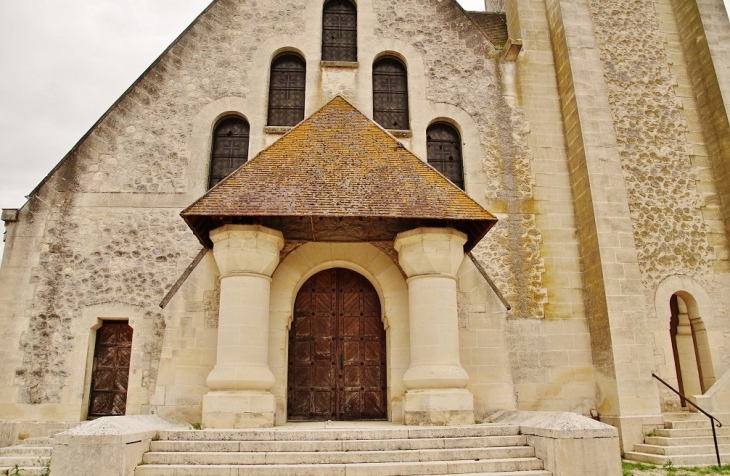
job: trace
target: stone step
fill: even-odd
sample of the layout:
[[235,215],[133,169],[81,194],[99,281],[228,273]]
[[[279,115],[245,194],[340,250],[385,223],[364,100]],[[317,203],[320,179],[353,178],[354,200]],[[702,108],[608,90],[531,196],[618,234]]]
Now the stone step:
[[17,465],[19,467],[43,467],[51,457],[45,456],[38,457],[34,456],[4,456],[0,458],[0,467],[7,467],[11,468]]
[[[17,473],[20,476],[41,476],[45,475],[47,471],[45,467],[19,467]],[[0,476],[12,475],[16,474],[14,467],[7,468],[0,466]]]
[[52,447],[35,447],[17,446],[8,447],[0,448],[0,457],[5,456],[46,456],[50,457],[52,451]]
[[[500,472],[478,473],[467,473],[471,476],[552,476],[551,472],[544,470],[527,470],[529,471],[505,472]],[[452,474],[448,475],[444,474],[445,475],[432,475],[435,476],[455,476]]]
[[369,440],[290,441],[155,441],[151,443],[150,452],[260,452],[264,453],[275,452],[324,452],[347,451],[385,451],[437,449],[476,448],[517,446],[525,446],[527,441],[525,436],[498,436],[494,437],[471,437],[403,439]]
[[665,421],[690,420],[706,420],[707,418],[702,414],[698,412],[682,411],[684,412],[680,412],[664,413],[663,416]]
[[[663,437],[645,437],[645,444],[663,446],[689,446],[710,445],[714,445],[714,441],[710,433],[710,436],[700,437],[677,437],[673,438]],[[730,436],[718,436],[718,445],[730,445]]]
[[205,465],[284,465],[335,464],[423,462],[465,460],[479,461],[483,460],[534,457],[534,448],[524,446],[522,447],[502,447],[475,449],[441,449],[385,451],[296,452],[292,453],[283,452],[263,453],[250,452],[246,453],[219,452],[197,453],[146,453],[143,459],[144,464],[188,465],[192,464]]
[[[541,470],[543,466],[542,462],[536,458],[513,458],[509,459],[497,459],[482,461],[438,461],[416,462],[296,465],[156,465],[146,464],[136,467],[135,476],[331,476],[395,476],[456,474],[493,473],[515,473],[515,476],[523,476],[525,471]],[[548,475],[547,471],[536,473]]]
[[710,420],[706,418],[703,420],[681,420],[669,421],[665,420],[665,429],[688,429],[705,428],[710,429]]
[[[693,445],[671,446],[666,446],[646,444],[636,444],[634,450],[636,452],[668,456],[681,455],[714,454],[714,445]],[[725,453],[730,454],[730,445],[719,445],[719,449],[722,455]]]
[[[655,436],[671,438],[712,436],[712,432],[711,428],[696,428],[692,429],[655,429]],[[724,428],[716,428],[716,434],[719,436],[730,436],[730,428],[722,427]]]
[[49,447],[53,447],[53,438],[47,437],[34,437],[25,439],[22,443],[22,446],[32,446]]
[[[716,454],[688,455],[675,455],[669,456],[637,452],[627,452],[624,458],[634,461],[659,465],[663,465],[670,461],[673,465],[678,467],[685,466],[694,466],[717,465]],[[721,454],[721,460],[723,464],[730,462],[730,454]]]
[[174,430],[160,432],[160,440],[173,441],[286,441],[309,440],[327,441],[338,440],[372,440],[426,438],[453,438],[499,436],[518,436],[519,430],[518,426],[482,424],[478,425],[459,427],[404,427],[361,429],[317,429],[311,428],[303,429],[281,428],[258,430]]

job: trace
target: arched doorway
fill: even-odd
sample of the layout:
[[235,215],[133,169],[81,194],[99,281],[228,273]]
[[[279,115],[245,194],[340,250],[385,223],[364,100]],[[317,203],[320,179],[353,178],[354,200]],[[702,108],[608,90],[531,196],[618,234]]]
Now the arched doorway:
[[315,274],[302,286],[295,301],[294,314],[289,336],[288,381],[288,420],[299,421],[350,420],[387,420],[386,340],[379,297],[373,286],[365,277],[349,269],[333,268]]
[[[671,314],[670,329],[677,378],[680,392],[687,396],[704,394],[715,381],[712,366],[708,336],[703,322],[697,311],[697,306],[693,297],[686,293],[677,293],[671,296],[670,303]],[[685,400],[681,400],[682,406],[686,406]]]

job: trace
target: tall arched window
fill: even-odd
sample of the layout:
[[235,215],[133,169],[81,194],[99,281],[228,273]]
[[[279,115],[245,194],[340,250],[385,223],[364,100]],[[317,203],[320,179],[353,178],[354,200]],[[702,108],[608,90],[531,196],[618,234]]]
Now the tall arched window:
[[393,57],[382,57],[373,64],[373,112],[375,121],[386,129],[405,130],[410,129],[408,107],[408,92],[407,71],[405,65],[399,60]]
[[427,160],[430,165],[440,172],[458,187],[464,190],[463,164],[461,150],[461,139],[457,130],[452,126],[443,122],[437,122],[428,127],[427,132]]
[[296,54],[286,53],[275,58],[271,66],[268,117],[268,126],[293,126],[304,119],[306,71],[306,64],[303,58]]
[[236,116],[232,116],[223,119],[216,125],[214,133],[209,179],[209,188],[211,188],[221,181],[242,165],[247,162],[248,158],[249,139],[250,129],[248,122],[243,118]]
[[330,0],[324,5],[323,12],[322,55],[322,61],[357,62],[357,9],[355,4],[348,0]]

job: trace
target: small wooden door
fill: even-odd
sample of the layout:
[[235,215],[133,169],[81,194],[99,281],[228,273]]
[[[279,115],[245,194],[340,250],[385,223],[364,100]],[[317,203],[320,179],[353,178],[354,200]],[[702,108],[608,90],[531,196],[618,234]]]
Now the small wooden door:
[[385,331],[381,319],[381,310],[379,298],[371,283],[358,273],[344,269],[329,269],[316,274],[303,285],[296,299],[289,344],[288,388],[288,420],[387,420],[386,351]]
[[89,410],[88,417],[116,416],[125,415],[130,364],[133,330],[126,321],[105,321],[97,331],[92,374]]

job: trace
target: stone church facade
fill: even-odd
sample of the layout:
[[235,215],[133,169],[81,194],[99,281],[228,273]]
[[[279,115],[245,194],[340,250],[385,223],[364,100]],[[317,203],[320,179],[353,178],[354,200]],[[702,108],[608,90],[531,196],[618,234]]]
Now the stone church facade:
[[0,323],[6,341],[0,350],[0,420],[78,422],[94,416],[156,414],[216,428],[273,426],[299,420],[380,419],[409,425],[474,423],[499,410],[548,410],[592,415],[618,428],[625,447],[638,441],[684,403],[652,378],[653,372],[723,414],[730,358],[730,246],[730,120],[730,26],[721,0],[487,0],[487,13],[464,12],[454,0],[339,0],[273,1],[217,0],[178,38],[44,179],[20,210],[3,210],[6,244],[0,275]]

